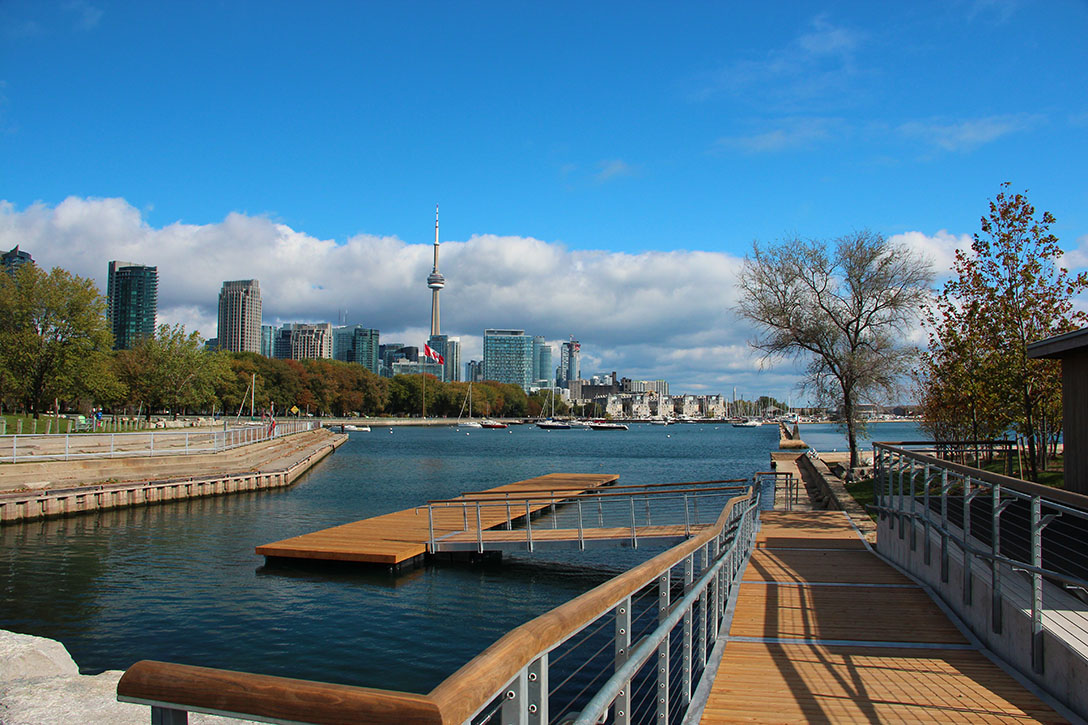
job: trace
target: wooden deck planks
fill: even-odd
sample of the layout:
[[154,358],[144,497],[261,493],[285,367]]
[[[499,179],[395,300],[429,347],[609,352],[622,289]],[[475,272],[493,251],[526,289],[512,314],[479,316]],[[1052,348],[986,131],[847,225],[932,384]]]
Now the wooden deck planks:
[[[257,554],[272,557],[354,562],[397,565],[425,553],[430,534],[427,509],[425,505],[419,508],[405,510],[350,523],[256,547]],[[614,474],[576,474],[556,473],[525,480],[490,489],[487,493],[497,495],[532,490],[548,489],[571,496],[614,483],[619,477]],[[465,518],[461,507],[434,508],[435,535],[440,536],[465,530]],[[481,511],[481,525],[486,530],[506,523],[506,507],[486,507]],[[468,530],[476,532],[475,509],[471,508],[468,517]],[[525,513],[523,506],[512,511],[514,516]],[[541,504],[530,507],[535,511],[546,507]]]
[[[981,654],[966,647],[967,641],[922,590],[861,546],[859,536],[841,512],[763,512],[757,548],[744,575],[730,631],[728,642],[701,719],[703,723],[869,722],[884,721],[937,722],[1061,722],[1065,720]],[[867,644],[854,647],[841,641]]]

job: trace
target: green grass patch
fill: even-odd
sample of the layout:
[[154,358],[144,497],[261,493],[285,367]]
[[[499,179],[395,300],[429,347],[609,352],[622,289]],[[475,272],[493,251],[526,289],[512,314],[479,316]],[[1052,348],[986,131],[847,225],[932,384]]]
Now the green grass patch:
[[[46,433],[47,427],[50,433],[58,433],[58,421],[51,416],[43,414],[36,420],[31,416],[21,415],[4,415],[0,417],[4,422],[0,427],[6,435],[10,435],[18,433],[25,434],[31,434],[35,433],[42,434]],[[64,433],[68,432],[69,420],[62,416],[59,420],[59,432]],[[76,424],[72,421],[72,432],[75,432]]]
[[[1048,460],[1047,470],[1040,472],[1039,484],[1060,489],[1064,489],[1064,464],[1063,457],[1059,456]],[[1022,472],[1018,461],[1013,457],[1010,468],[1011,474],[1006,473],[1004,461],[996,460],[982,466],[983,470],[1003,475],[1010,475],[1015,478],[1027,480],[1028,469],[1025,465]]]
[[874,521],[877,519],[877,514],[867,507],[875,503],[872,477],[844,483],[847,491],[867,512]]

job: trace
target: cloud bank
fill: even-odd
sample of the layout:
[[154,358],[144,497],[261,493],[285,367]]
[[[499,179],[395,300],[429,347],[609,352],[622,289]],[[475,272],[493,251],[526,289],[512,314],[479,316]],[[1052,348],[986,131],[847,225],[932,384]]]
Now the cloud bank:
[[[762,370],[758,355],[746,344],[754,332],[734,314],[736,275],[743,260],[729,254],[709,251],[621,252],[570,250],[561,244],[528,237],[486,235],[441,243],[440,267],[448,282],[442,293],[442,332],[463,338],[463,359],[479,358],[484,328],[514,328],[544,336],[555,344],[571,335],[583,342],[583,374],[613,371],[638,379],[667,379],[675,392],[732,392],[788,396],[796,382],[796,369],[787,362]],[[60,266],[105,286],[107,262],[118,259],[159,267],[159,322],[182,323],[210,338],[216,335],[216,300],[223,280],[258,278],[261,284],[265,323],[336,321],[345,309],[347,322],[379,328],[384,340],[421,344],[428,330],[430,295],[425,282],[432,265],[432,245],[408,243],[396,237],[359,234],[341,243],[319,239],[264,217],[233,213],[217,223],[199,225],[177,222],[157,229],[148,225],[138,210],[123,199],[68,198],[54,207],[39,203],[22,210],[0,201],[0,248],[6,250],[18,244],[45,267]],[[964,239],[944,232],[931,236],[914,231],[894,238],[922,249],[942,265]]]

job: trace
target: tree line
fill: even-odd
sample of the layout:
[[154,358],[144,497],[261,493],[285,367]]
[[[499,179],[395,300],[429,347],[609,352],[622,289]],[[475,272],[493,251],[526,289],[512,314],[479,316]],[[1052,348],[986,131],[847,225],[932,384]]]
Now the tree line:
[[[174,414],[260,415],[266,412],[282,414],[292,410],[319,416],[414,416],[455,417],[467,411],[468,383],[441,382],[433,376],[403,375],[389,379],[377,376],[359,364],[322,359],[302,361],[271,359],[256,354],[207,351],[202,336],[179,325],[161,325],[154,335],[139,341],[132,349],[115,351],[105,314],[106,302],[93,283],[57,267],[48,272],[35,265],[25,265],[13,275],[0,273],[0,409],[37,416],[48,410],[70,411],[100,407],[110,412],[141,415]],[[519,386],[488,381],[472,386],[473,414],[508,417],[536,416],[548,405],[544,392],[528,396]],[[557,400],[557,412],[566,412],[567,406]]]

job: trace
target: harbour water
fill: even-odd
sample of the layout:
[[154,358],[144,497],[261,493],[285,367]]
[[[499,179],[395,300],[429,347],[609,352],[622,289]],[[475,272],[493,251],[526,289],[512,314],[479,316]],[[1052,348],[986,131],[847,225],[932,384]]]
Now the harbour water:
[[427,691],[508,630],[590,588],[658,549],[508,555],[498,563],[428,565],[400,575],[365,568],[267,567],[253,547],[286,537],[551,472],[618,473],[622,484],[740,478],[765,469],[779,436],[775,426],[737,430],[724,423],[668,426],[633,425],[627,432],[543,431],[527,425],[501,430],[457,431],[451,428],[375,428],[371,433],[352,433],[350,441],[289,489],[182,502],[0,528],[0,627],[63,641],[85,674],[124,668],[141,658],[418,692]]

